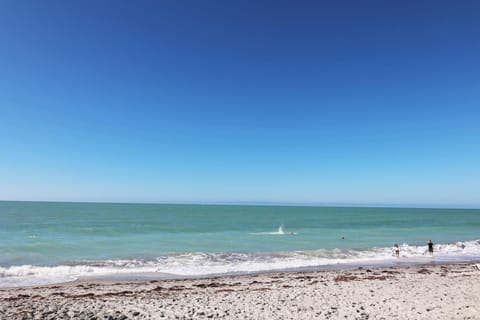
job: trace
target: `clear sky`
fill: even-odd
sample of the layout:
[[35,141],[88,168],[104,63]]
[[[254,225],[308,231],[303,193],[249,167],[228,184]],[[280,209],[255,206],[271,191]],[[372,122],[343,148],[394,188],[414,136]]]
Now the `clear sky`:
[[423,205],[480,207],[480,1],[172,1],[29,1],[5,0],[0,2],[0,199],[27,200],[122,201],[147,202],[216,202],[257,201],[306,203]]

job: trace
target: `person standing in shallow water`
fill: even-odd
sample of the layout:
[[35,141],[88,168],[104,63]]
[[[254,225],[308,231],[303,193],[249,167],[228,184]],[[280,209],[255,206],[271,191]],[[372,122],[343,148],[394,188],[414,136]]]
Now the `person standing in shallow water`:
[[430,256],[433,256],[433,244],[431,240],[429,240],[428,245],[428,249]]
[[399,252],[400,254],[399,246],[400,245],[396,244],[394,246],[394,252],[396,257],[399,258]]

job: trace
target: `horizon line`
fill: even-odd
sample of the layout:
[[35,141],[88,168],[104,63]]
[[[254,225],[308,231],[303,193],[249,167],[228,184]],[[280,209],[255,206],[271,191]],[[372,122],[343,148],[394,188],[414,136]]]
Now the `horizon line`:
[[58,203],[74,203],[97,204],[122,204],[169,205],[215,205],[238,206],[242,205],[247,206],[280,206],[303,207],[352,207],[375,208],[392,208],[415,209],[480,209],[480,205],[469,204],[453,206],[454,205],[424,204],[381,203],[369,202],[364,203],[346,202],[300,202],[290,201],[286,202],[270,201],[251,201],[247,200],[237,201],[161,201],[111,201],[107,200],[103,201],[87,200],[22,200],[0,199],[0,202],[35,202]]

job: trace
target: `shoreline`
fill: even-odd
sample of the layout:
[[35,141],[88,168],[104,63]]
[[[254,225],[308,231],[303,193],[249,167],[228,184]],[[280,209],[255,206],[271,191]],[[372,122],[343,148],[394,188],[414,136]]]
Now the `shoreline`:
[[[72,281],[68,281],[59,283],[45,284],[44,286],[64,284],[68,284],[74,282],[99,282],[103,281],[110,282],[130,282],[180,280],[189,280],[214,279],[228,277],[235,277],[276,274],[281,273],[298,273],[319,272],[328,271],[326,272],[346,271],[360,269],[397,268],[419,266],[429,266],[459,264],[480,264],[480,256],[470,260],[437,260],[427,257],[421,258],[408,258],[389,261],[368,261],[361,263],[352,263],[324,265],[319,266],[266,270],[247,272],[223,273],[218,274],[196,275],[186,275],[164,274],[158,277],[158,273],[136,273],[114,274],[102,276],[82,276]],[[31,288],[36,286],[27,286]]]
[[56,286],[79,282],[99,282],[110,281],[121,282],[144,281],[184,280],[189,280],[213,278],[236,276],[258,275],[276,273],[306,272],[327,271],[342,271],[353,270],[359,268],[378,268],[401,267],[424,265],[441,265],[471,263],[475,264],[480,262],[480,256],[462,257],[455,259],[451,257],[431,257],[425,256],[423,257],[408,257],[394,258],[387,260],[368,260],[353,262],[300,267],[293,267],[281,269],[276,269],[252,271],[245,271],[191,275],[183,275],[160,272],[113,272],[109,274],[89,275],[70,275],[73,279],[62,281],[45,283],[11,286],[0,286],[0,290],[4,290],[20,288],[26,288]]
[[480,271],[472,268],[478,261],[466,262],[447,262],[406,266],[374,267],[358,267],[354,269],[331,270],[277,271],[240,275],[228,275],[179,279],[123,281],[111,280],[78,280],[61,284],[10,288],[0,288],[0,319],[111,319],[195,319],[199,318],[232,319],[260,319],[264,318],[281,319],[382,319],[398,318],[403,319],[480,319]]

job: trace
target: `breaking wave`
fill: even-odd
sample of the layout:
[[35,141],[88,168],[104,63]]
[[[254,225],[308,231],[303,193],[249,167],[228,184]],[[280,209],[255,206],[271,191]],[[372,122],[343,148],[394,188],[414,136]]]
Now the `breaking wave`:
[[[329,250],[323,249],[308,251],[261,253],[188,253],[167,255],[152,259],[108,260],[102,261],[80,261],[66,265],[48,266],[22,265],[6,267],[0,267],[0,287],[10,287],[48,284],[72,281],[84,277],[105,277],[114,275],[143,274],[156,274],[160,277],[166,274],[176,276],[200,276],[214,274],[229,274],[318,267],[334,265],[370,263],[392,263],[396,261],[414,262],[416,258],[429,259],[426,246],[419,246],[404,244],[399,246],[401,259],[397,260],[394,256],[390,247],[372,248],[364,250],[350,249],[337,249]],[[441,261],[461,261],[476,260],[480,258],[480,239],[461,243],[439,244],[434,246],[435,253],[434,260]]]
[[292,231],[286,232],[284,230],[284,226],[282,225],[280,225],[277,230],[278,231],[266,232],[259,232],[253,233],[251,234],[258,235],[295,235],[298,233]]

